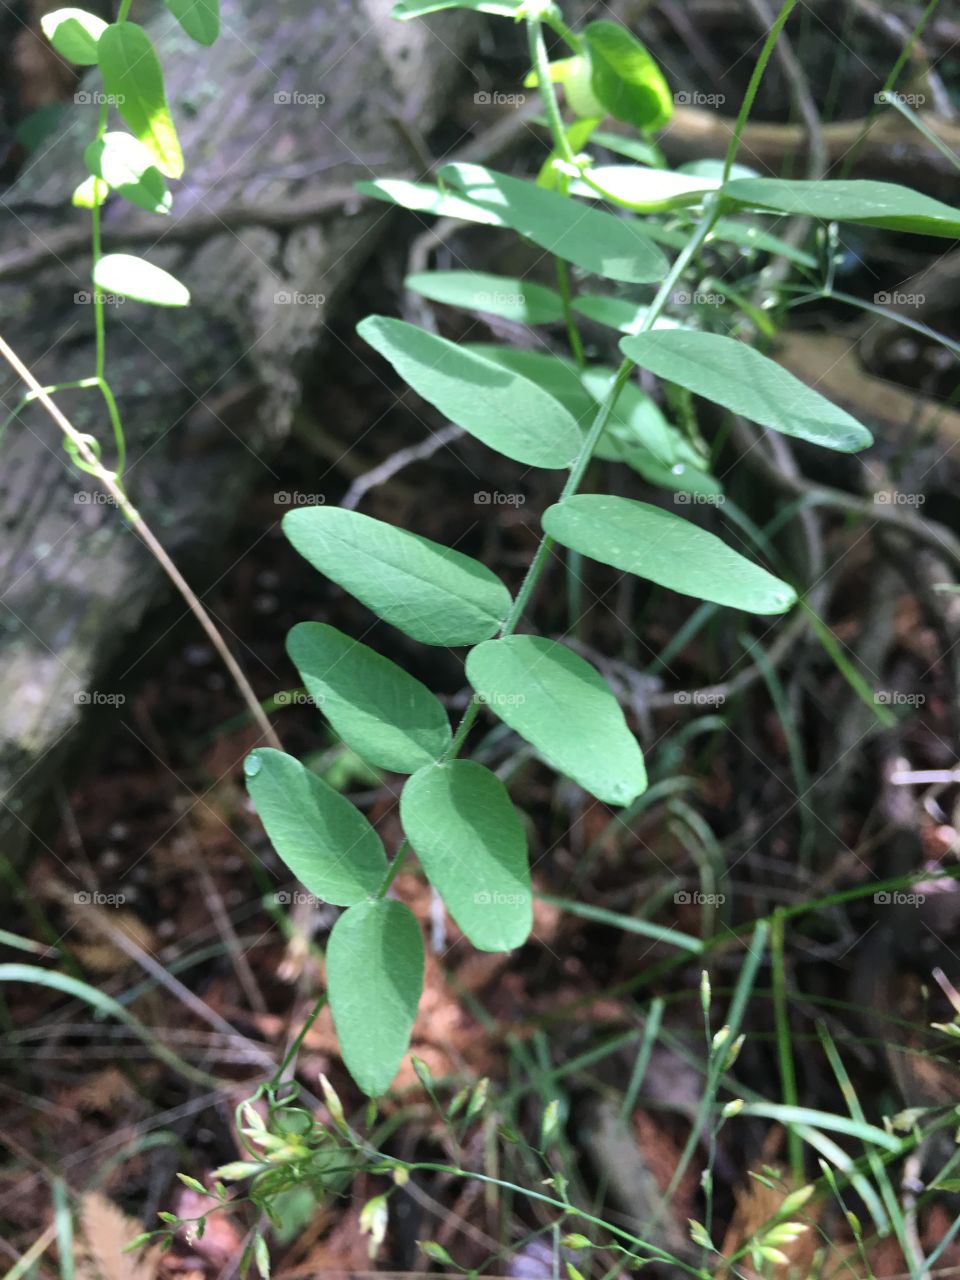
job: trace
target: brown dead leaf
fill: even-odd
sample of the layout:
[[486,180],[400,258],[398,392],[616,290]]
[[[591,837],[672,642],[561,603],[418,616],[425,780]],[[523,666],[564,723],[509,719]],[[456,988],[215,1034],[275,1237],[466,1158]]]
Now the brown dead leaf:
[[137,1253],[123,1253],[125,1246],[143,1232],[144,1228],[140,1222],[124,1214],[117,1205],[99,1192],[90,1192],[83,1196],[81,1202],[82,1251],[77,1272],[78,1280],[155,1280],[162,1250],[159,1245],[151,1246]]
[[[728,1258],[735,1253],[774,1217],[788,1194],[797,1188],[786,1186],[787,1179],[784,1175],[785,1189],[772,1188],[750,1177],[737,1194],[734,1214],[727,1229],[721,1249],[723,1256]],[[807,1274],[817,1245],[817,1236],[812,1228],[818,1219],[819,1207],[815,1201],[810,1201],[790,1220],[810,1223],[810,1228],[791,1244],[780,1244],[776,1247],[789,1258],[789,1265],[777,1264],[772,1273],[777,1280],[785,1280],[789,1277]],[[737,1260],[737,1273],[762,1280],[750,1267],[748,1257]],[[725,1269],[718,1275],[729,1276],[729,1270]]]

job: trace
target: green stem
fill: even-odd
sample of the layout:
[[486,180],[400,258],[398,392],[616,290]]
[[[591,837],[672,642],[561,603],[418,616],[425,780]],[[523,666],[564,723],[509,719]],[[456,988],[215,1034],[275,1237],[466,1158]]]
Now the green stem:
[[538,85],[555,148],[567,163],[574,164],[575,158],[561,116],[554,85],[550,78],[549,61],[543,35],[542,22],[538,19],[529,18],[528,23],[528,42],[531,61],[538,78]]
[[740,137],[748,119],[766,67],[780,33],[798,0],[785,0],[775,21],[769,32],[756,64],[740,109],[726,155],[722,177],[722,182],[727,183],[739,147]]

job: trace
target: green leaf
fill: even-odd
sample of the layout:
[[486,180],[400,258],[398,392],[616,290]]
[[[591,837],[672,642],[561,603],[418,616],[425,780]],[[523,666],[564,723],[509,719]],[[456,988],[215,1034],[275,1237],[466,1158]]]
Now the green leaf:
[[412,182],[404,179],[379,179],[371,181],[359,181],[354,185],[359,193],[387,203],[434,216],[456,218],[485,225],[502,226],[506,225],[495,212],[477,205],[461,196],[446,192],[429,184]]
[[151,152],[132,136],[121,132],[107,132],[103,137],[90,143],[84,153],[85,163],[93,176],[104,180],[108,186],[133,204],[150,212],[167,214],[172,206],[172,198],[162,175],[156,166]]
[[161,172],[169,177],[180,178],[184,167],[181,149],[166,102],[161,65],[148,35],[138,24],[126,21],[111,24],[102,32],[97,45],[97,54],[106,93],[115,99],[118,110],[137,138],[151,151]]
[[[722,492],[722,485],[708,473],[708,461],[681,432],[667,421],[657,404],[634,383],[630,382],[623,387],[610,420],[598,443],[594,456],[628,465],[649,481],[675,491],[715,494]],[[586,369],[581,376],[582,384],[593,398],[597,409],[605,400],[617,372],[611,368],[599,366]]]
[[408,20],[448,9],[463,9],[500,16],[517,17],[523,0],[398,0],[391,11],[391,17],[401,20]]
[[436,302],[497,316],[526,325],[550,324],[562,321],[564,317],[562,298],[554,289],[526,280],[477,272],[452,270],[410,274],[405,281],[406,287]]
[[[596,323],[630,334],[639,331],[645,320],[648,307],[625,299],[608,296],[583,294],[573,300],[573,309]],[[654,329],[673,328],[682,328],[682,323],[670,317],[662,316],[655,321]]]
[[76,187],[71,197],[71,204],[78,208],[90,209],[101,206],[109,194],[109,186],[100,179],[93,176],[90,176]]
[[725,200],[750,208],[792,214],[803,214],[821,219],[853,222],[869,226],[949,238],[960,238],[960,210],[901,185],[869,180],[791,180],[767,178],[730,180],[721,190]]
[[465,349],[482,356],[486,359],[535,383],[561,404],[582,428],[588,427],[596,413],[596,405],[581,383],[579,373],[573,361],[561,356],[497,344],[465,343]]
[[673,112],[673,100],[671,92],[658,65],[642,43],[620,24],[607,21],[595,21],[585,27],[582,34],[588,50],[591,70],[591,86],[593,94],[615,118],[645,130],[656,129],[668,122]]
[[306,622],[295,625],[287,635],[286,648],[308,691],[341,738],[366,761],[378,767],[409,774],[440,757],[448,747],[452,737],[446,709],[423,684],[393,662],[330,625]]
[[424,955],[422,937],[416,919],[405,905],[388,898],[353,906],[336,921],[327,944],[326,957],[328,996],[344,1062],[359,1087],[370,1097],[379,1097],[388,1090],[406,1053],[423,986]]
[[510,596],[505,586],[486,566],[458,552],[417,535],[356,512],[336,508],[318,507],[293,510],[283,518],[284,533],[296,549],[316,568],[351,593],[384,620],[422,643],[449,646],[469,645],[488,638],[498,630],[510,608]]
[[587,168],[582,179],[574,181],[570,186],[571,193],[596,199],[601,196],[639,212],[662,212],[702,203],[703,196],[721,186],[720,180],[691,176],[675,172],[635,165],[609,165]]
[[277,854],[308,891],[325,901],[340,906],[352,905],[375,893],[384,879],[388,866],[381,839],[365,817],[345,798],[289,754],[269,748],[258,748],[246,758],[244,766],[248,792]]
[[541,521],[547,534],[565,546],[595,560],[635,574],[682,594],[760,614],[785,612],[796,600],[792,588],[736,552],[711,533],[658,507],[623,498],[594,494],[579,494],[547,508]]
[[369,316],[356,327],[359,334],[388,360],[409,385],[450,420],[493,449],[520,463],[553,469],[569,467],[577,457],[582,437],[570,415],[537,385],[445,339],[403,321],[379,316]]
[[516,635],[479,644],[470,651],[466,664],[467,677],[477,694],[508,726],[533,745],[552,766],[604,802],[617,805],[628,805],[647,788],[646,772],[640,747],[627,725],[622,710],[605,681],[591,664],[558,642],[530,635]]
[[828,400],[772,360],[742,342],[719,334],[686,330],[641,333],[621,339],[620,349],[640,366],[757,423],[795,437],[839,451],[852,452],[872,444],[870,432],[843,409]]
[[531,887],[524,830],[503,783],[485,767],[473,761],[458,761],[430,766],[411,776],[401,794],[400,809],[402,826],[427,875],[462,931],[479,949],[491,951],[508,950],[525,942],[532,926]]
[[662,167],[666,164],[662,153],[653,141],[643,138],[634,138],[598,129],[592,135],[594,143],[608,150],[642,164],[657,167]]
[[109,254],[99,259],[95,265],[93,275],[94,282],[103,292],[122,295],[131,299],[160,306],[184,306],[190,303],[190,292],[169,273],[136,256],[125,254]]
[[43,15],[40,20],[43,32],[57,53],[76,65],[96,65],[98,60],[97,46],[99,39],[107,25],[101,18],[84,10],[76,8],[62,8]]
[[441,168],[439,176],[456,187],[472,202],[495,212],[502,222],[544,249],[586,270],[611,279],[637,283],[646,283],[661,280],[667,271],[667,262],[661,251],[640,229],[637,223],[591,207],[584,207],[562,195],[484,167],[471,164],[450,164]]
[[201,45],[210,46],[216,41],[220,30],[220,21],[219,0],[165,0],[166,6],[189,36]]

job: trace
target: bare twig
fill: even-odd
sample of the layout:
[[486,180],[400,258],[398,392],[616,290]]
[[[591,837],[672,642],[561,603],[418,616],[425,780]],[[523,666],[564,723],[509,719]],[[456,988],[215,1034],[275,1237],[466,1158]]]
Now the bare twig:
[[203,605],[110,471],[101,464],[91,449],[86,438],[71,423],[2,336],[0,336],[0,353],[30,389],[36,399],[40,401],[89,469],[113,497],[125,517],[160,565],[200,624],[232,678],[263,738],[272,747],[282,750],[282,744],[260,705],[242,670],[230,651],[223,637]]

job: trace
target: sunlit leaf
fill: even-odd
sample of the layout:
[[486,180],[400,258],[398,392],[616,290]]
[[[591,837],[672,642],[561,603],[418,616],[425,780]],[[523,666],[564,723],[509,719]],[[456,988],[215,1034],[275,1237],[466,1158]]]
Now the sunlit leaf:
[[118,110],[134,134],[152,153],[160,171],[169,177],[178,178],[183,174],[183,157],[166,101],[161,66],[149,37],[139,24],[125,21],[111,24],[102,32],[97,45],[97,54],[106,93],[114,99]]
[[558,323],[564,316],[562,299],[557,291],[531,281],[479,272],[450,270],[415,273],[406,277],[405,286],[436,302],[486,314],[492,314],[522,324],[533,325]]
[[189,291],[169,273],[135,256],[126,254],[109,254],[99,259],[95,265],[93,276],[94,282],[103,292],[126,296],[131,299],[160,306],[187,306],[190,301]]
[[141,143],[130,135],[122,132],[107,132],[103,137],[90,143],[85,150],[84,157],[91,174],[104,180],[108,186],[133,204],[150,212],[167,214],[172,206],[172,198],[162,174],[155,164],[153,154]]
[[61,8],[43,15],[40,20],[42,30],[54,49],[62,56],[77,65],[96,65],[98,60],[97,46],[100,36],[108,25],[100,17],[79,8]]

